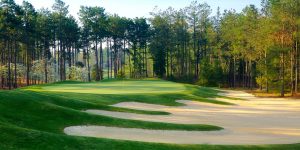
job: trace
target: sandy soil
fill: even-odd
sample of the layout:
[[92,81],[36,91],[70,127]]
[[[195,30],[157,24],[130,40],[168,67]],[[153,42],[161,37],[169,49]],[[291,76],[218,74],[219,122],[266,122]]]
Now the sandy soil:
[[300,142],[300,100],[279,98],[280,99],[261,98],[257,98],[250,94],[238,91],[224,91],[220,94],[225,96],[246,99],[244,100],[230,100],[217,98],[218,100],[227,101],[237,105],[231,106],[227,106],[191,101],[181,100],[177,101],[187,106],[176,107],[130,102],[120,103],[113,106],[119,107],[146,110],[165,111],[172,114],[165,116],[166,115],[157,116],[115,112],[96,110],[87,110],[86,112],[94,114],[126,119],[173,123],[190,124],[209,124],[223,127],[226,130],[205,132],[199,131],[183,131],[153,130],[135,129],[95,126],[76,126],[65,128],[65,133],[71,135],[96,137],[139,141],[164,143],[187,144],[220,144],[224,145],[257,144],[288,144]]

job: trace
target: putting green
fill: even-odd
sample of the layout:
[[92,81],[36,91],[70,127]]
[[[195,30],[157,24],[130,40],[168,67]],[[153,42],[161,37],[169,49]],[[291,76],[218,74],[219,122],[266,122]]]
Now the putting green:
[[163,82],[160,80],[150,80],[132,81],[128,81],[124,80],[126,81],[105,82],[93,83],[85,83],[87,84],[79,83],[65,84],[59,85],[61,84],[56,84],[49,86],[42,87],[43,90],[51,92],[58,92],[79,93],[100,94],[128,94],[149,93],[174,93],[181,92],[186,90],[186,87],[182,84],[171,82],[166,82],[168,81]]

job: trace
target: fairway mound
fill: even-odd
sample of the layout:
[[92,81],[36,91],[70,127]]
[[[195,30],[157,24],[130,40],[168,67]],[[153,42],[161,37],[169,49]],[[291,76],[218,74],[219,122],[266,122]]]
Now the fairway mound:
[[300,143],[300,100],[280,99],[258,98],[243,92],[229,91],[225,91],[224,96],[229,96],[235,98],[242,98],[247,101],[230,101],[237,105],[231,105],[227,106],[193,101],[179,100],[178,102],[186,105],[177,107],[131,102],[121,102],[112,106],[118,107],[142,110],[163,111],[171,113],[170,115],[147,115],[128,113],[97,110],[87,110],[86,112],[98,115],[108,116],[117,118],[157,122],[184,124],[209,124],[222,127],[226,130],[205,132],[201,131],[181,131],[159,130],[152,130],[125,128],[108,127],[98,126],[78,126],[66,128],[64,133],[71,135],[96,137],[127,140],[164,143],[185,144],[207,144],[238,145],[277,144],[285,144]]

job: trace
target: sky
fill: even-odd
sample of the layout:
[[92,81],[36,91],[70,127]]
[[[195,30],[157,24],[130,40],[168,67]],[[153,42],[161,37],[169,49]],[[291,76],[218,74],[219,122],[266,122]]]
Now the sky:
[[[152,12],[156,5],[160,9],[165,9],[170,6],[176,9],[184,8],[190,4],[194,0],[63,0],[69,7],[70,14],[78,18],[77,12],[78,13],[81,5],[88,6],[100,6],[105,8],[107,13],[114,14],[119,14],[117,15],[130,18],[141,17],[150,17],[149,12]],[[204,2],[208,3],[211,7],[213,11],[214,16],[219,5],[222,11],[226,9],[234,9],[239,12],[246,6],[252,4],[256,5],[259,8],[261,0],[198,0],[198,2]],[[51,7],[55,0],[26,0],[29,2],[37,9],[39,9],[43,7],[51,9]],[[22,4],[22,0],[15,0],[17,4]]]

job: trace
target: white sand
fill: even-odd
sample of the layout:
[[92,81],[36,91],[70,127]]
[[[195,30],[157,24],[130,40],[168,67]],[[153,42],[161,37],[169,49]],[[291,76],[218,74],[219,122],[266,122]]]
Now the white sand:
[[149,142],[184,144],[220,144],[224,145],[249,144],[288,144],[300,142],[300,100],[285,99],[257,98],[250,94],[244,92],[232,91],[225,91],[222,95],[226,96],[246,99],[248,101],[230,100],[222,99],[218,98],[217,100],[226,101],[237,104],[234,106],[227,106],[191,101],[180,100],[178,102],[186,104],[186,106],[176,107],[130,102],[120,103],[113,106],[119,107],[146,110],[164,111],[172,113],[169,115],[146,115],[127,113],[114,112],[98,110],[87,110],[88,113],[114,117],[118,118],[160,122],[190,124],[205,124],[216,125],[225,128],[225,130],[219,131],[204,132],[200,131],[185,131],[153,130],[135,129],[95,126],[79,126],[69,127],[65,129],[65,133],[71,135],[96,137]]

